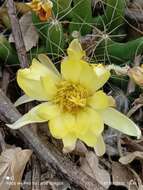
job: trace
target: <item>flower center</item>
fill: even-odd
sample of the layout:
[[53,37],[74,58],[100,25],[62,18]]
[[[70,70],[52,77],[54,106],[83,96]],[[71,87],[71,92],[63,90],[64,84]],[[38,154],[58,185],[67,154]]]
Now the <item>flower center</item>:
[[72,113],[73,114],[77,113],[78,111],[86,106],[87,99],[88,93],[86,89],[82,86],[80,84],[76,84],[71,82],[66,81],[62,81],[59,85],[58,83],[58,89],[57,93],[55,97],[55,101],[58,105],[59,104],[63,111]]

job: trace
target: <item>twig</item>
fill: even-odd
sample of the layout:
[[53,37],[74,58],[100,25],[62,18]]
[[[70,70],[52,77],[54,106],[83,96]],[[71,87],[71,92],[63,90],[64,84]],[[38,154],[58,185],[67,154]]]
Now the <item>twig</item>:
[[16,10],[13,0],[7,0],[7,4],[8,12],[11,24],[13,36],[15,42],[16,48],[18,55],[18,59],[19,57],[20,64],[22,68],[28,67],[29,63],[28,65],[28,58],[26,54],[26,51],[23,39],[21,30],[19,22],[16,15]]
[[[18,130],[17,131],[18,135],[20,135],[27,145],[31,147],[35,152],[38,157],[45,165],[49,165],[53,167],[58,173],[59,175],[62,174],[70,183],[82,188],[86,190],[95,190],[99,189],[101,190],[105,190],[105,188],[100,185],[97,181],[86,174],[69,160],[65,156],[55,149],[49,143],[47,146],[43,144],[39,138],[33,134],[33,133],[28,127],[24,127]],[[12,123],[14,122],[21,117],[21,115],[13,105],[10,100],[6,97],[4,93],[0,90],[0,115],[4,117],[7,122],[11,122]]]
[[[23,38],[20,26],[18,19],[16,15],[16,8],[13,0],[7,0],[7,4],[8,12],[10,19],[12,30],[13,36],[15,43],[18,56],[20,62],[20,66],[21,68],[25,68],[29,67],[27,53],[26,55],[26,51]],[[36,129],[37,127],[36,125],[35,127],[33,123],[32,126],[31,124],[32,128],[32,129]],[[28,105],[28,107],[31,107],[32,106],[30,102]],[[27,105],[26,108],[27,110]],[[36,133],[36,130],[35,131]]]
[[6,146],[2,133],[0,129],[0,145],[3,152],[6,148]]
[[32,186],[31,190],[40,190],[41,189],[40,186],[41,173],[40,168],[40,164],[36,157],[35,158],[35,154],[32,158],[32,167],[33,165],[32,170]]
[[136,111],[142,107],[143,107],[143,104],[138,104],[136,105],[135,105],[128,111],[127,116],[130,118]]
[[3,73],[2,81],[2,85],[1,86],[3,87],[1,87],[5,94],[6,94],[9,83],[10,79],[10,73],[6,70],[8,69],[4,68]]
[[129,138],[126,137],[122,139],[125,143],[126,145],[130,147],[133,151],[139,151],[143,152],[143,148],[142,145],[141,145]]
[[127,18],[137,23],[140,22],[138,23],[143,23],[143,14],[142,14],[137,10],[138,11],[130,9],[126,9],[125,14],[126,18]]

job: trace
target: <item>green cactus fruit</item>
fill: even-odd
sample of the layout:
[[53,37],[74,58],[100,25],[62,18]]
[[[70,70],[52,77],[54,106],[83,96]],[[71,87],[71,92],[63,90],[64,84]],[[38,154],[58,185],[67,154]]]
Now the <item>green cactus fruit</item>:
[[124,43],[122,43],[116,42],[112,40],[107,36],[105,36],[102,41],[97,47],[95,51],[96,58],[99,60],[99,59],[103,59],[103,58],[107,60],[116,63],[114,64],[119,64],[127,62],[132,62],[136,56],[143,53],[143,37],[137,38],[139,39],[134,40]]
[[74,5],[72,13],[72,20],[70,24],[69,29],[72,34],[73,31],[77,31],[80,32],[81,35],[85,35],[89,33],[91,33],[92,29],[92,20],[93,22],[92,13],[91,0],[73,0]]
[[49,54],[53,55],[53,57],[58,57],[60,53],[61,54],[63,53],[64,43],[64,36],[63,29],[61,23],[58,22],[58,20],[52,20],[48,27],[46,38],[46,49]]
[[5,64],[5,63],[8,64],[19,64],[18,58],[15,50],[8,41],[3,35],[0,35],[0,63]]
[[106,8],[104,14],[104,15],[96,17],[94,21],[98,28],[102,29],[102,30],[106,29],[107,32],[111,32],[111,34],[117,34],[118,32],[118,31],[125,22],[124,21],[125,9],[126,5],[126,1],[124,0],[107,0],[106,3]]

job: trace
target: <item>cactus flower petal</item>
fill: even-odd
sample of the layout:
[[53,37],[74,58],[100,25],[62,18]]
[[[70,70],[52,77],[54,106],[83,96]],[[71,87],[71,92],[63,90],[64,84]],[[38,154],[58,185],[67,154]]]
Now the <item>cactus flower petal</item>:
[[89,97],[88,101],[88,105],[93,108],[96,109],[104,109],[108,107],[109,107],[110,101],[108,96],[101,90],[96,92],[90,97]]
[[103,137],[102,136],[101,134],[99,137],[98,135],[96,146],[94,148],[95,151],[98,156],[101,156],[105,153],[106,149]]
[[[81,138],[87,134],[88,132],[94,134],[95,136],[99,136],[103,131],[104,129],[104,125],[103,120],[99,113],[93,109],[89,108],[85,108],[82,112],[79,112],[76,118],[76,131],[77,137],[78,135],[80,139]],[[90,139],[90,136],[89,137]]]
[[69,46],[67,50],[68,55],[69,59],[74,60],[81,60],[85,55],[85,50],[84,52],[81,46],[81,45],[77,39],[76,39],[72,41]]
[[71,134],[69,134],[62,139],[64,147],[63,148],[63,152],[66,153],[73,151],[75,149],[76,143],[77,138],[73,135]]
[[104,123],[128,135],[140,137],[141,133],[140,129],[136,125],[136,124],[124,115],[113,108],[110,108],[116,105],[112,97],[108,96],[101,90],[96,91],[103,86],[108,79],[110,75],[109,71],[102,65],[97,65],[93,67],[87,62],[82,59],[84,53],[78,40],[73,40],[69,46],[68,51],[68,56],[61,62],[61,76],[59,73],[51,64],[43,55],[39,57],[40,62],[34,59],[29,69],[19,69],[17,79],[19,85],[28,97],[38,100],[47,101],[42,103],[32,109],[12,125],[6,125],[13,129],[17,129],[29,123],[42,122],[48,121],[49,127],[52,136],[58,139],[62,139],[64,147],[62,151],[68,152],[74,149],[76,144],[77,139],[81,140],[91,147],[95,147],[98,156],[105,153],[105,146],[102,135],[104,128]]
[[44,90],[49,101],[50,100],[54,97],[55,94],[56,96],[57,90],[57,85],[59,81],[60,80],[55,80],[57,79],[53,80],[52,76],[51,78],[50,75],[48,75],[44,77],[41,77],[41,82]]
[[74,128],[75,124],[75,117],[70,114],[66,113],[61,113],[61,114],[57,116],[57,117],[50,120],[49,123],[49,128],[52,135],[53,136],[56,138],[60,139],[63,138],[70,133],[70,128]]
[[88,130],[86,134],[79,137],[81,138],[78,138],[87,144],[87,145],[91,147],[95,147],[97,144],[97,138],[94,133],[89,130]]
[[13,129],[18,129],[23,126],[31,123],[39,123],[47,121],[50,119],[54,118],[55,117],[59,114],[59,110],[58,110],[57,106],[54,105],[50,103],[45,102],[47,103],[45,103],[39,104],[39,105],[31,109],[29,112],[24,115],[13,124],[7,124],[7,126]]
[[94,64],[96,65],[92,65],[93,69],[96,74],[98,79],[97,78],[96,90],[100,89],[108,80],[110,76],[110,72],[101,64]]
[[65,80],[68,80],[72,82],[77,82],[84,86],[88,89],[94,92],[96,89],[97,78],[92,68],[85,62],[81,60],[79,61],[73,61],[67,58],[68,59],[66,59],[62,61],[61,70],[63,76]]
[[132,136],[137,136],[135,137],[140,138],[141,134],[141,132],[137,125],[131,120],[123,114],[113,108],[109,108],[111,107],[108,108],[102,111],[101,112],[102,118],[103,116],[104,123],[111,127],[120,131],[125,134]]
[[16,107],[25,103],[27,103],[33,101],[34,101],[34,99],[29,97],[25,94],[24,95],[17,99],[17,100],[14,105],[16,106],[14,107]]
[[18,84],[25,93],[28,96],[34,99],[39,100],[47,100],[48,98],[45,90],[42,84],[41,78],[47,75],[52,78],[53,81],[56,81],[58,78],[58,76],[54,73],[47,67],[39,62],[38,60],[34,59],[33,58],[32,65],[27,69],[20,69],[17,74],[17,80]]

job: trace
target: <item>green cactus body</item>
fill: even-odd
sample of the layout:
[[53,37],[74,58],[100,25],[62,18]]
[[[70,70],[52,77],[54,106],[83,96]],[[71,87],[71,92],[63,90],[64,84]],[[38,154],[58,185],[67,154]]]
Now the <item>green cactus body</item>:
[[117,28],[123,24],[124,22],[125,8],[125,4],[126,6],[125,0],[107,0],[107,6],[105,16],[106,16],[106,20],[105,24],[107,25],[109,31],[111,31]]
[[31,49],[28,53],[28,58],[30,61],[31,62],[33,58],[37,57],[39,53],[40,54],[47,54],[47,50],[46,52],[45,47],[41,46],[40,47],[36,47]]
[[106,60],[108,60],[114,62],[116,64],[124,63],[130,61],[134,61],[132,60],[136,57],[135,56],[143,53],[143,37],[137,38],[139,39],[134,40],[124,43],[115,42],[109,38],[108,37],[104,39],[103,40],[98,46],[95,51],[95,56],[96,54],[97,59],[103,59],[105,56]]
[[33,11],[32,15],[32,19],[35,26],[40,36],[41,40],[41,45],[44,46],[47,53],[51,54],[55,57],[59,56],[59,54],[63,52],[64,44],[64,37],[63,28],[61,24],[58,20],[54,19],[48,21],[50,22],[41,22],[36,14]]
[[55,57],[58,57],[59,55],[59,54],[63,53],[64,43],[64,38],[63,29],[61,23],[58,22],[58,20],[52,20],[51,24],[50,22],[49,24],[46,37],[46,50]]
[[91,32],[92,31],[92,27],[91,25],[93,20],[92,17],[91,0],[73,0],[74,5],[72,13],[72,20],[70,24],[69,29],[71,33],[74,31],[79,31],[81,35],[85,35]]
[[71,6],[72,0],[58,0],[53,2],[54,8],[53,6],[54,13],[56,18],[63,20],[64,19],[70,19],[71,17]]
[[38,16],[35,12],[32,12],[32,21],[36,29],[39,34],[40,38],[44,41],[45,41],[48,28],[49,25],[48,22],[44,22],[40,21],[39,17]]
[[10,64],[19,64],[18,58],[15,50],[8,41],[3,35],[0,35],[0,61],[3,65],[3,63]]
[[104,15],[96,17],[94,21],[99,28],[104,29],[106,26],[106,31],[113,33],[111,34],[116,34],[117,32],[124,23],[125,8],[126,4],[125,0],[107,0],[106,3],[106,11],[105,9]]

